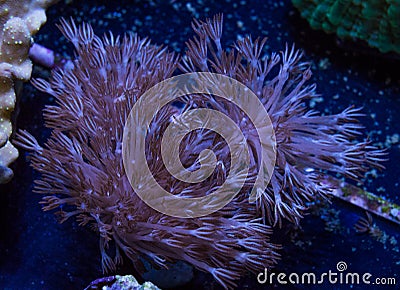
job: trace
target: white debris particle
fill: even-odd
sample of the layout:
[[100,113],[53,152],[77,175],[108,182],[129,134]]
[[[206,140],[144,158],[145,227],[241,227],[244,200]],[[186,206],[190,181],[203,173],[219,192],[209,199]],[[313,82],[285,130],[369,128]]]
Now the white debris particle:
[[387,190],[385,188],[381,186],[382,187],[377,188],[377,190],[375,191],[380,192],[384,192]]
[[400,139],[400,135],[398,133],[394,133],[396,134],[386,136],[385,146],[387,147],[391,147],[391,146],[399,143]]
[[330,63],[328,58],[325,58],[321,59],[318,63],[318,67],[323,70],[325,70],[332,64]]
[[323,102],[324,98],[323,100],[323,97],[319,97],[315,98],[312,98],[310,101],[310,107],[313,108],[316,106],[316,103],[320,103]]

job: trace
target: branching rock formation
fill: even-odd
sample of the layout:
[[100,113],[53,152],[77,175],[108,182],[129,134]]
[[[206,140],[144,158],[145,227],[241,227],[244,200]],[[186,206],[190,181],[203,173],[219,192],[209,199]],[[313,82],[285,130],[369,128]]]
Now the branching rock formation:
[[18,152],[11,142],[10,139],[12,131],[11,115],[14,109],[16,98],[14,87],[17,80],[28,81],[31,75],[32,64],[28,57],[29,49],[32,42],[32,37],[46,20],[45,9],[55,0],[34,0],[16,1],[6,0],[0,2],[0,25],[3,29],[0,33],[0,184],[9,181],[13,175],[12,170],[7,167],[18,157]]

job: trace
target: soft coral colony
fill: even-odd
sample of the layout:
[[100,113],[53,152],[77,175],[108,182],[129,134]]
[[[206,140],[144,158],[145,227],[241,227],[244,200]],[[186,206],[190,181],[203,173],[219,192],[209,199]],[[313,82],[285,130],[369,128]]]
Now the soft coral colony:
[[[247,271],[257,273],[273,266],[279,258],[278,246],[269,241],[273,226],[281,224],[284,219],[297,224],[306,209],[306,203],[320,196],[328,196],[331,189],[321,182],[327,171],[341,174],[347,177],[357,179],[371,166],[379,167],[383,152],[366,142],[353,142],[362,128],[355,119],[361,115],[358,109],[349,108],[336,115],[322,116],[306,109],[305,100],[315,96],[315,85],[305,85],[311,74],[309,65],[301,60],[302,54],[292,47],[263,59],[262,51],[266,40],[246,38],[236,42],[232,49],[226,50],[221,46],[222,15],[203,21],[194,21],[193,26],[196,36],[188,41],[186,54],[182,58],[135,35],[115,37],[111,34],[99,38],[87,23],[77,27],[73,21],[61,21],[60,30],[73,44],[77,53],[73,70],[54,70],[51,82],[40,79],[34,81],[36,88],[55,97],[58,103],[45,109],[46,126],[52,129],[51,135],[43,148],[29,133],[22,131],[19,136],[19,145],[32,152],[32,165],[43,176],[36,183],[35,191],[45,195],[42,201],[45,210],[57,209],[62,222],[75,215],[81,225],[89,224],[99,234],[103,270],[114,270],[122,261],[123,252],[139,272],[143,267],[140,257],[145,258],[164,268],[167,261],[184,260],[199,269],[210,273],[224,288],[234,288],[236,280]],[[267,189],[253,204],[247,202],[250,185],[246,183],[239,194],[224,208],[206,217],[184,219],[164,215],[146,205],[134,192],[124,171],[121,148],[124,124],[132,107],[145,91],[157,83],[170,77],[178,70],[182,72],[211,72],[226,75],[248,86],[259,98],[267,110],[275,129],[277,148],[275,169]],[[171,116],[180,112],[175,106],[166,106],[153,119],[153,128],[146,137],[146,149],[149,167],[167,191],[187,197],[202,196],[205,183],[187,184],[171,177],[159,157],[160,147],[159,137],[171,121]],[[212,149],[225,166],[217,166],[207,182],[207,188],[218,188],[229,170],[230,157],[229,150],[219,136],[212,132],[203,132],[202,138],[195,138],[199,131],[194,131],[182,140],[189,146],[181,146],[180,158],[185,167],[195,163],[199,153],[205,149]],[[182,111],[206,107],[220,111],[234,120],[247,137],[249,146],[256,149],[263,136],[253,134],[244,114],[228,101],[209,95],[191,95],[180,100],[184,105]],[[250,150],[252,163],[249,176],[257,172],[257,150]],[[305,168],[314,168],[313,173],[306,173]],[[109,253],[113,247],[116,253]]]

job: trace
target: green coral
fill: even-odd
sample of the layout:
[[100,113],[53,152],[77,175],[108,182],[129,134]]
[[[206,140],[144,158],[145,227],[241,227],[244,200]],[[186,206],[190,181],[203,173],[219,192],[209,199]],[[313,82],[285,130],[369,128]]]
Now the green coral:
[[299,10],[301,14],[310,24],[313,29],[321,29],[329,33],[336,33],[339,38],[346,39],[356,39],[365,41],[372,47],[378,48],[382,53],[391,52],[400,53],[400,0],[369,0],[365,1],[357,0],[292,0],[295,7]]

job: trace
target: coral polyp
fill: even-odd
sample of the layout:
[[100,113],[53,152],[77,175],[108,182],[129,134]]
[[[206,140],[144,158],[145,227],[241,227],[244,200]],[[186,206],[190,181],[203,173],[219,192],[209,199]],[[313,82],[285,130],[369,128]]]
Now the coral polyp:
[[[188,50],[181,60],[174,54],[135,35],[116,37],[110,34],[101,38],[95,35],[91,26],[85,23],[78,27],[73,21],[61,21],[60,29],[75,47],[76,57],[73,69],[55,69],[50,82],[41,79],[33,80],[38,89],[51,95],[56,99],[56,105],[47,106],[44,112],[46,126],[53,131],[45,145],[41,145],[26,131],[20,131],[18,145],[32,152],[32,165],[42,176],[36,183],[35,191],[44,195],[42,202],[45,210],[57,210],[62,222],[74,216],[81,225],[90,225],[99,235],[103,271],[115,270],[122,261],[122,252],[131,260],[138,271],[144,269],[140,256],[161,267],[166,267],[168,261],[183,260],[203,271],[209,272],[224,288],[233,288],[240,277],[248,271],[256,273],[272,268],[279,258],[278,245],[270,242],[273,226],[282,224],[286,220],[297,224],[307,208],[307,202],[321,196],[328,196],[331,189],[322,182],[327,170],[356,180],[371,166],[380,167],[382,152],[367,142],[354,142],[362,127],[357,122],[361,110],[351,107],[333,116],[322,116],[306,108],[305,101],[316,95],[315,86],[306,84],[311,76],[309,64],[301,61],[302,53],[293,47],[287,47],[282,53],[263,58],[264,40],[247,38],[237,41],[233,49],[227,51],[221,46],[222,26],[222,15],[203,21],[194,20],[193,27],[197,35],[187,42]],[[259,194],[255,204],[248,201],[252,178],[259,169],[259,150],[265,136],[258,136],[243,111],[230,102],[209,94],[188,95],[177,100],[184,106],[180,109],[172,104],[159,109],[145,135],[147,164],[159,183],[171,194],[183,197],[196,197],[209,194],[223,182],[231,167],[230,150],[219,135],[211,131],[194,130],[183,138],[178,157],[184,166],[196,168],[201,162],[200,153],[206,149],[215,152],[218,165],[206,181],[198,183],[186,183],[171,176],[160,157],[162,136],[167,127],[182,114],[196,108],[206,108],[220,111],[236,123],[246,138],[250,154],[250,165],[248,178],[240,192],[222,209],[207,216],[192,218],[178,218],[163,214],[148,206],[133,190],[124,169],[121,146],[125,122],[133,106],[145,92],[159,82],[167,79],[179,70],[183,72],[210,72],[225,75],[244,84],[258,97],[270,116],[276,134],[277,152],[275,169],[267,189]],[[307,173],[305,168],[315,168],[314,173]]]

